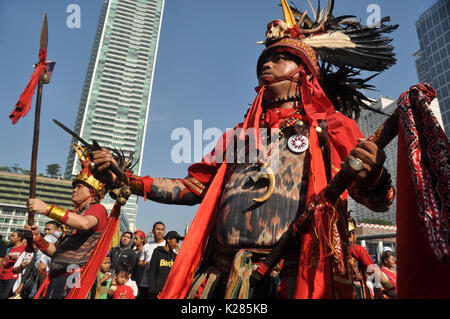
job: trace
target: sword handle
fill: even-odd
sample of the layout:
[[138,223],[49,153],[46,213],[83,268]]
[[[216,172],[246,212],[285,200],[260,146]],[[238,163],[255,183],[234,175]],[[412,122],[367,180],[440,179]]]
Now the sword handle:
[[[397,110],[392,114],[391,114],[379,128],[371,135],[366,139],[376,144],[379,148],[383,149],[397,136],[398,132],[398,114]],[[327,186],[325,190],[325,196],[330,203],[334,204],[339,197],[347,188],[351,186],[353,180],[352,176],[351,176],[342,170],[340,170],[333,178]]]
[[[123,183],[127,184],[128,180],[127,176],[123,170],[116,164],[114,162],[110,161],[110,165],[108,169],[110,170],[118,177],[119,181],[123,182]],[[102,150],[102,148],[96,140],[92,140],[92,151],[98,150]]]

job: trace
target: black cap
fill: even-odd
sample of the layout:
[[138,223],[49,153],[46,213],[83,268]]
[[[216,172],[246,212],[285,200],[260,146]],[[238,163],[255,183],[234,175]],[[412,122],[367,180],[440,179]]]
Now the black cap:
[[183,240],[184,238],[184,237],[180,235],[175,231],[170,231],[165,235],[164,239],[167,240],[167,239],[171,239],[175,238],[179,240]]

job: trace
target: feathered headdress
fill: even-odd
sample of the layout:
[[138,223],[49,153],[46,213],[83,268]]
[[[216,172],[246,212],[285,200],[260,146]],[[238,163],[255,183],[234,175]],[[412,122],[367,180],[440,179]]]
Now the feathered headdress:
[[381,72],[393,65],[396,61],[393,47],[389,44],[393,39],[381,35],[385,33],[389,33],[396,29],[399,25],[384,25],[389,21],[389,17],[382,18],[377,25],[369,26],[363,26],[350,15],[333,17],[334,0],[329,0],[326,8],[320,9],[320,0],[316,11],[309,1],[315,21],[311,20],[307,15],[307,11],[301,12],[294,6],[289,6],[285,0],[281,1],[285,21],[275,20],[268,24],[266,34],[266,40],[258,43],[267,45],[259,59],[257,69],[258,75],[261,69],[263,58],[274,49],[286,49],[301,58],[312,74],[318,78],[324,91],[337,110],[349,117],[358,119],[361,107],[370,109],[365,102],[371,102],[360,90],[374,90],[367,82],[379,73],[364,79],[356,77],[363,71],[370,71]]

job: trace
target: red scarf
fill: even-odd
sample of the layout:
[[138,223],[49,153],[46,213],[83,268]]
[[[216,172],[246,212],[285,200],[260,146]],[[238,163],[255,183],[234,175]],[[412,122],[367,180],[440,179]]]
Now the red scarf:
[[[211,229],[217,214],[216,206],[221,193],[227,166],[226,162],[220,163],[216,158],[217,152],[214,150],[200,162],[189,167],[189,175],[202,183],[207,184],[212,180],[191,225],[164,287],[160,295],[161,299],[180,299],[185,298],[191,286],[195,272],[202,259]],[[309,140],[310,144],[311,164],[308,191],[308,200],[314,198],[327,184],[322,156],[315,127],[319,119],[326,120],[328,125],[328,134],[330,139],[332,170],[334,175],[340,164],[362,135],[355,122],[335,111],[334,107],[324,93],[315,77],[308,81],[304,69],[296,71],[300,73],[300,80],[306,85],[302,85],[302,100],[306,114],[305,118],[311,125]],[[256,97],[243,123],[238,125],[235,129],[241,128],[244,132],[248,128],[254,128],[255,133],[259,131],[259,123],[262,112],[262,97],[267,85],[260,87]],[[308,287],[327,285],[331,277],[317,277],[308,275],[305,279],[308,283]],[[227,141],[232,141],[228,136],[233,136],[234,129],[224,134],[218,144],[221,149],[226,150]],[[330,227],[329,222],[323,223],[324,227]],[[260,146],[258,134],[256,138],[258,147]],[[303,273],[303,269],[299,269],[299,273]],[[328,250],[322,254],[329,254]]]
[[40,49],[39,56],[39,62],[34,71],[26,87],[20,96],[18,101],[15,106],[15,108],[9,117],[12,121],[12,124],[16,124],[20,117],[24,117],[29,111],[31,107],[31,103],[35,90],[40,78],[46,72],[47,68],[47,64],[46,60],[47,56],[47,49]]

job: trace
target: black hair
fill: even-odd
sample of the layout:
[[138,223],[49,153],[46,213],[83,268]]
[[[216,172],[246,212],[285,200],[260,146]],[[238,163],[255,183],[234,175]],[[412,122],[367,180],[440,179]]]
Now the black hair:
[[46,225],[50,224],[55,226],[56,229],[59,229],[61,227],[59,223],[55,221],[51,220],[47,222]]
[[126,231],[122,233],[121,237],[126,234],[130,234],[131,238],[133,238],[133,233],[129,231]]
[[118,274],[121,272],[126,273],[127,275],[131,273],[131,268],[129,264],[125,262],[119,262],[116,267],[115,269],[115,273]]
[[165,228],[165,224],[161,221],[158,221],[154,223],[152,230],[154,230],[156,225],[160,224],[164,226]]
[[20,234],[21,234],[20,237],[27,240],[27,242],[25,250],[26,252],[30,253],[34,251],[33,244],[33,235],[31,231],[27,230],[21,230],[17,232]]
[[388,251],[383,252],[383,253],[380,258],[380,259],[382,266],[385,265],[386,265],[386,260],[391,256],[393,256],[393,253],[392,252],[388,250]]

